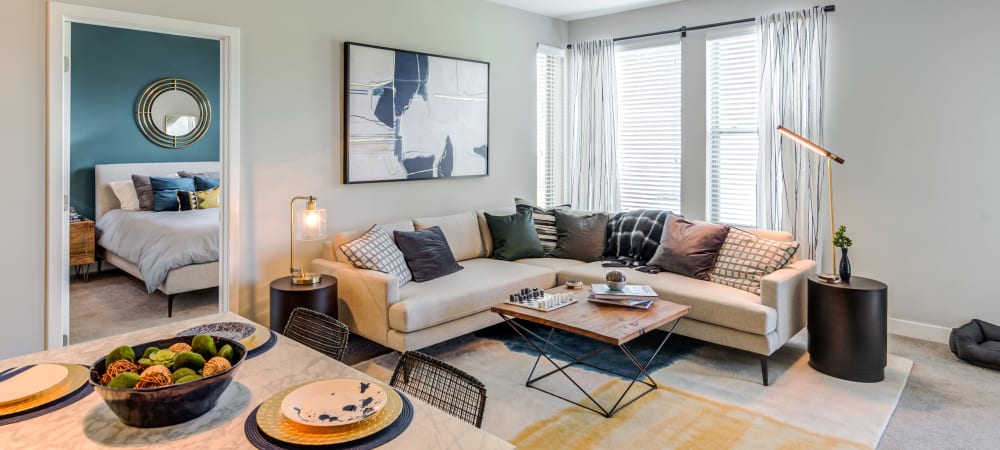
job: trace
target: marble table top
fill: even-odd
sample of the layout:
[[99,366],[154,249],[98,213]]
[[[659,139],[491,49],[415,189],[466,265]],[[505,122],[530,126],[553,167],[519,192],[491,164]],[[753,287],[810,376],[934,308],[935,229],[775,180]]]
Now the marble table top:
[[[245,362],[213,410],[192,421],[168,427],[145,429],[129,427],[121,423],[96,392],[71,405],[47,415],[0,427],[0,448],[58,448],[63,449],[125,447],[182,448],[253,448],[244,433],[244,421],[254,408],[275,393],[293,385],[326,378],[372,378],[367,375],[291,340],[279,335],[279,341],[271,350]],[[508,449],[514,447],[501,439],[464,422],[411,396],[414,407],[414,419],[404,433],[381,448],[389,449]],[[224,321],[249,321],[232,313],[225,313],[185,321],[0,361],[0,371],[12,367],[41,363],[76,363],[88,365],[118,345],[132,345],[172,336],[179,331],[201,324]]]

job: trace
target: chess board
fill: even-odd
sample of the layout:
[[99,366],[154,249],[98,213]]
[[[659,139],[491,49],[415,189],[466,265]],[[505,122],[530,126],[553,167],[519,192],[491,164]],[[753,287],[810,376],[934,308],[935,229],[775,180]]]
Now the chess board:
[[[553,294],[546,293],[540,298],[535,298],[526,300],[523,302],[507,300],[506,303],[545,312],[552,311],[578,302],[575,297],[570,296],[569,299],[562,303],[556,302]],[[539,305],[541,303],[546,303],[545,307]]]

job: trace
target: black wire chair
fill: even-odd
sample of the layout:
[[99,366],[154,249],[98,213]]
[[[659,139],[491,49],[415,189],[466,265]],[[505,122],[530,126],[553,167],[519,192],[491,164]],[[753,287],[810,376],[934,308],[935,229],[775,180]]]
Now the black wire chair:
[[486,387],[482,382],[465,372],[435,358],[418,352],[405,352],[400,356],[391,379],[390,385],[422,400],[452,415],[479,427],[482,423],[486,399]]
[[349,328],[341,322],[325,314],[307,308],[299,307],[294,310],[290,316],[283,333],[287,337],[339,361],[342,360],[347,344],[349,336]]

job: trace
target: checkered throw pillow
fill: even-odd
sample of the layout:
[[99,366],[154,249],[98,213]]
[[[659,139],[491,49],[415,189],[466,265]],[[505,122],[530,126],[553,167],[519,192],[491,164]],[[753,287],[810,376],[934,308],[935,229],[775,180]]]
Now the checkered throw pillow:
[[558,237],[557,232],[555,214],[556,210],[568,211],[570,207],[569,204],[553,206],[548,209],[544,209],[537,206],[530,201],[519,198],[515,198],[515,207],[518,213],[526,209],[532,211],[534,224],[544,252],[548,256],[556,247]]
[[710,281],[748,291],[756,295],[760,295],[760,282],[763,277],[783,267],[791,260],[799,246],[799,242],[781,242],[762,238],[746,231],[735,228],[731,228],[725,239],[709,277]]
[[360,268],[378,271],[395,276],[401,286],[412,280],[412,275],[406,263],[404,256],[389,233],[377,225],[376,225],[358,238],[340,245],[340,248],[353,265]]

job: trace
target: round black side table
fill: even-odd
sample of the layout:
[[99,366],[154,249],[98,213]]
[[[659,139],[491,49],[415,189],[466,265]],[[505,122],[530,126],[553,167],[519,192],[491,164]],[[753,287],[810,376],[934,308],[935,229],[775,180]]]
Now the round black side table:
[[305,307],[328,315],[337,319],[337,303],[338,295],[336,278],[328,275],[322,275],[320,282],[316,284],[302,285],[291,284],[291,276],[276,279],[270,285],[270,328],[278,333],[283,332],[286,324],[293,310],[298,307]]
[[808,277],[808,326],[810,366],[822,373],[845,380],[861,382],[878,382],[884,380],[884,372],[887,362],[887,286],[879,281],[855,276],[849,282],[829,283],[821,281],[814,273]]

